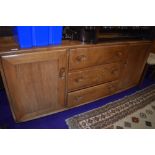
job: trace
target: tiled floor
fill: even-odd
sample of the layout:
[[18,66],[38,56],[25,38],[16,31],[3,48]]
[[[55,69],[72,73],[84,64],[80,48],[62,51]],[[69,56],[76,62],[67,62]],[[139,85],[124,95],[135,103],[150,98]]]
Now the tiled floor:
[[[128,90],[111,96],[85,105],[61,112],[51,115],[41,118],[23,123],[15,123],[14,121],[9,107],[7,98],[4,90],[1,90],[0,93],[0,128],[19,129],[23,129],[21,128],[28,129],[67,129],[68,127],[65,122],[65,118],[66,119],[80,113],[88,111],[106,104],[113,101],[121,98],[127,95],[129,95],[139,90],[140,90],[140,88],[139,87],[135,87]],[[144,88],[154,83],[153,81],[149,80],[145,80],[141,88],[141,89]]]

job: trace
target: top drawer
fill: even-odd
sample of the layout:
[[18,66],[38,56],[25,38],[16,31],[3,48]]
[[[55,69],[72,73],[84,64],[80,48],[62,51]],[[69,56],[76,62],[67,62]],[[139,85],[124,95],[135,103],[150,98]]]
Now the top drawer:
[[105,64],[109,63],[116,62],[126,59],[127,52],[127,46],[125,45],[119,45],[114,46],[114,45],[112,46],[101,46],[97,47],[81,48],[72,49],[70,50],[69,63],[69,70],[79,69],[81,68],[85,68],[93,66]]

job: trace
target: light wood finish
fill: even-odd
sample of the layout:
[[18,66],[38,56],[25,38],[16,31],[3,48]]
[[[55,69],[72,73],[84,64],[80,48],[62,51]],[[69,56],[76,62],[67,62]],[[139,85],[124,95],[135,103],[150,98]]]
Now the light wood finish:
[[62,45],[28,49],[24,49],[10,50],[17,47],[13,42],[13,39],[5,39],[7,38],[1,40],[6,45],[0,45],[0,50],[1,64],[0,68],[3,79],[14,118],[18,122],[20,122],[33,119],[70,108],[82,104],[91,102],[96,100],[130,88],[137,85],[143,70],[146,61],[148,57],[149,51],[148,49],[152,42],[150,41],[140,41],[136,40],[109,42],[94,44],[82,44],[78,41],[63,41]]
[[107,83],[92,87],[84,89],[77,91],[72,92],[68,94],[68,107],[76,106],[81,104],[91,102],[98,99],[102,98],[106,96],[111,95],[117,91],[118,89],[118,81],[113,81],[115,82],[111,82]]
[[69,65],[69,69],[72,70],[84,68],[105,64],[116,62],[118,62],[126,58],[126,54],[127,46],[122,45],[120,46],[114,45],[116,46],[103,46],[87,48],[81,48],[71,49],[70,52]]
[[5,56],[2,57],[2,63],[6,80],[7,85],[11,101],[12,106],[16,121],[23,121],[31,119],[34,117],[64,108],[65,98],[65,91],[66,57],[66,50],[60,50],[58,51],[47,51],[49,52],[44,51],[36,53]]
[[101,84],[107,82],[113,81],[118,79],[120,74],[121,68],[121,63],[112,63],[110,64],[103,65],[101,66],[93,67],[86,69],[70,72],[68,76],[68,91],[71,91],[80,89],[85,88],[99,84]]
[[0,61],[0,71],[3,81],[3,82],[7,96],[7,98],[9,102],[10,108],[14,119],[15,121],[15,118],[14,111],[13,111],[11,98],[8,90],[9,89],[6,82],[6,77],[5,77],[3,68],[2,63],[2,58]]
[[149,54],[148,49],[149,46],[144,44],[144,45],[142,44],[140,45],[130,45],[128,48],[128,56],[127,61],[124,65],[124,68],[122,72],[121,86],[121,89],[126,88],[133,86],[135,86],[139,81],[143,71],[145,65]]

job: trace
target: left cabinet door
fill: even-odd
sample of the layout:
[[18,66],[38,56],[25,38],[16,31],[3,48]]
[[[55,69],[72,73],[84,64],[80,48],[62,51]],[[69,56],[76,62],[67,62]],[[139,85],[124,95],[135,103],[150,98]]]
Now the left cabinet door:
[[5,56],[2,57],[2,61],[3,73],[8,92],[10,103],[14,118],[18,122],[20,122],[33,119],[42,116],[46,115],[64,108],[65,102],[66,70],[66,61],[67,57],[66,50],[62,49],[63,50],[45,51],[40,51],[31,53],[27,53]]

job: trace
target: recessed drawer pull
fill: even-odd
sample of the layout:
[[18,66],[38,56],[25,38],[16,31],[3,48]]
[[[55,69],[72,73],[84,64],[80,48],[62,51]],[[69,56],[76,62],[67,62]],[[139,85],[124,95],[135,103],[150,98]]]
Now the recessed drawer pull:
[[66,68],[62,67],[59,72],[59,76],[61,79],[65,79],[65,74],[66,76],[65,70],[65,69]]
[[81,55],[76,58],[77,62],[81,62],[86,60],[86,56],[85,55]]
[[76,102],[78,102],[84,97],[82,96],[78,96],[75,98]]
[[127,64],[129,63],[125,62],[124,65],[124,67],[127,67]]
[[116,89],[115,88],[113,85],[109,85],[108,88],[110,92],[112,92]]
[[117,54],[119,57],[122,56],[122,52],[118,52]]
[[110,72],[113,74],[116,74],[118,71],[118,69],[114,69]]
[[83,81],[83,77],[80,77],[74,80],[78,83],[82,81]]

